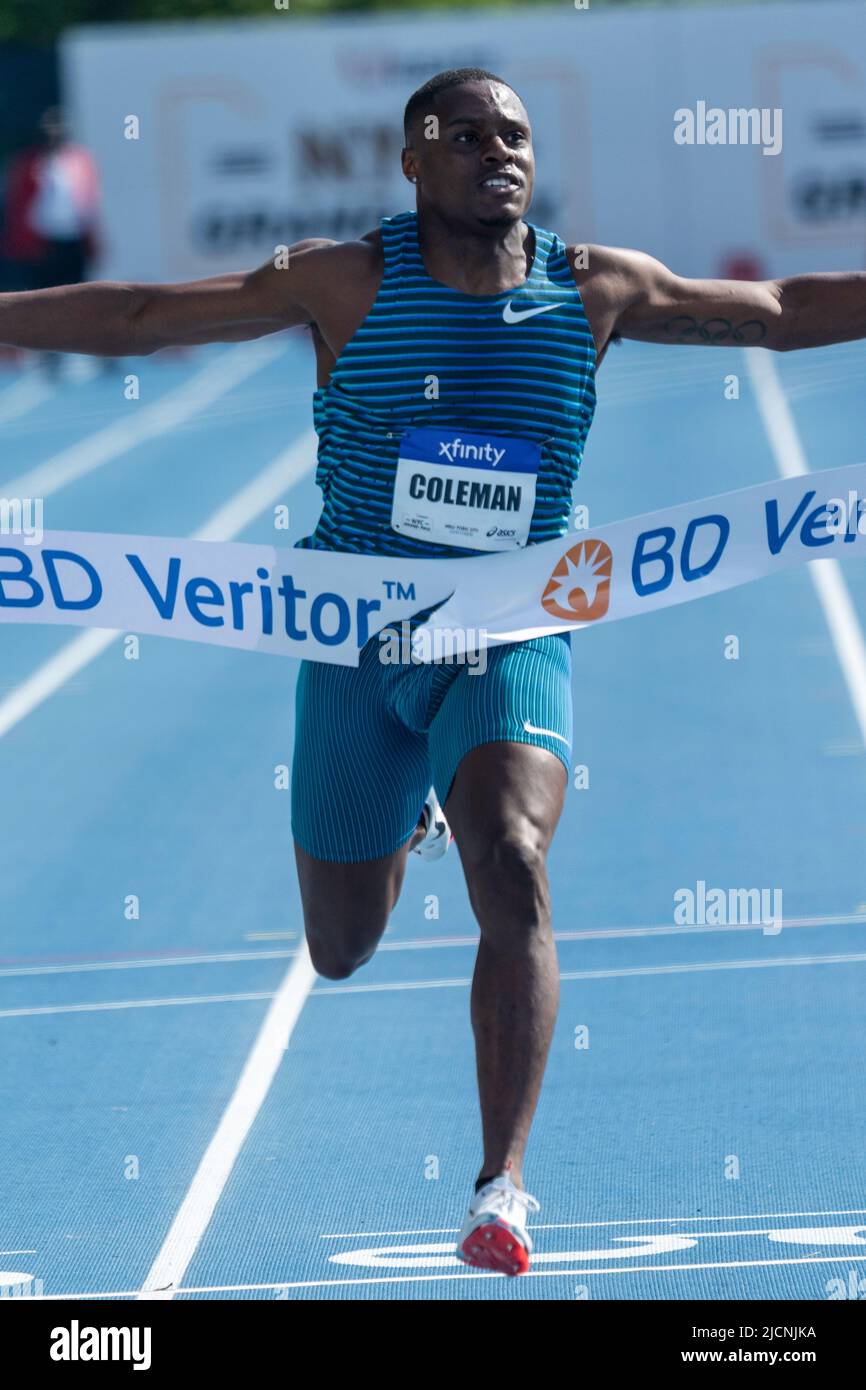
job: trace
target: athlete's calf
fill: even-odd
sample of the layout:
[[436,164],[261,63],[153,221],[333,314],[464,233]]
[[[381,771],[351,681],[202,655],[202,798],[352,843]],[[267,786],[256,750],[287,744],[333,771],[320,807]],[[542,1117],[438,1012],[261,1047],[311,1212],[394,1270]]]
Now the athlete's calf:
[[484,1152],[478,1180],[509,1171],[513,1181],[521,1186],[523,1156],[543,1077],[558,1008],[559,972],[552,927],[546,855],[562,809],[567,781],[564,764],[544,748],[499,741],[472,750],[461,763],[445,808],[459,850],[471,901],[481,934],[472,985],[471,1017],[475,1040]]

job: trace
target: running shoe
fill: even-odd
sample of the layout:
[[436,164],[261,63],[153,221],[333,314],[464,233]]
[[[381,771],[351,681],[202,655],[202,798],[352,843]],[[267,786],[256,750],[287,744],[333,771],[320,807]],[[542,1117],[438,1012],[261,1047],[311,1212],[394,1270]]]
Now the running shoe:
[[422,811],[426,824],[426,836],[412,851],[426,861],[431,862],[439,859],[445,854],[453,838],[447,821],[436,796],[435,790],[431,787]]
[[458,1237],[456,1253],[459,1260],[472,1267],[492,1270],[509,1275],[516,1275],[527,1272],[533,1243],[526,1226],[527,1212],[539,1212],[540,1205],[537,1199],[515,1186],[506,1173],[496,1177],[482,1187],[472,1200],[467,1217]]

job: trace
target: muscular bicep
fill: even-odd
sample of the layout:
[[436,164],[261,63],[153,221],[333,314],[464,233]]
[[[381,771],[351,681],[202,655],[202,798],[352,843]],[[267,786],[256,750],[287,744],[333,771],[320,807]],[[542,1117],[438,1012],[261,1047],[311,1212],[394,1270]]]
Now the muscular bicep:
[[316,290],[327,272],[321,263],[323,251],[335,243],[319,241],[300,243],[254,270],[234,272],[186,283],[135,286],[133,325],[139,351],[152,352],[161,347],[253,339],[291,327],[311,323],[315,317]]
[[780,339],[781,300],[777,282],[700,279],[690,279],[678,276],[652,257],[626,251],[620,279],[622,285],[621,302],[615,325],[616,332],[627,338],[656,343],[777,347]]

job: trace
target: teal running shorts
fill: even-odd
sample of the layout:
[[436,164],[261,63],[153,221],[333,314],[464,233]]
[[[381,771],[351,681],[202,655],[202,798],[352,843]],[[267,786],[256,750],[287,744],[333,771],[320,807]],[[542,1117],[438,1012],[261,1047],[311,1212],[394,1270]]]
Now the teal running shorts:
[[379,657],[384,645],[375,636],[362,649],[358,668],[304,660],[298,677],[292,788],[292,833],[297,844],[314,858],[338,862],[358,862],[387,856],[412,836],[431,784],[444,806],[462,757],[479,745],[505,740],[547,748],[570,769],[572,733],[571,661],[570,632],[526,641],[492,646],[486,651],[486,669],[454,661],[383,663]]

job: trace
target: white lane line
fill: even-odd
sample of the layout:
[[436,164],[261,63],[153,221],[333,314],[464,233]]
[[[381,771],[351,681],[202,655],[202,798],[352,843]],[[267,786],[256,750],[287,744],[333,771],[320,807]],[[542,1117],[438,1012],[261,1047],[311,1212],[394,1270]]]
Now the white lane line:
[[[858,963],[866,961],[866,952],[837,955],[786,957],[719,962],[690,963],[562,972],[559,977],[562,982],[581,980],[656,976],[709,971],[754,969],[840,963]],[[324,995],[440,988],[472,984],[470,979],[454,979],[450,980],[384,983],[362,985],[322,986],[313,991],[313,999]]]
[[[708,1217],[683,1215],[669,1218],[633,1218],[588,1222],[552,1223],[531,1223],[532,1230],[573,1230],[643,1224],[697,1224],[701,1222],[729,1222],[738,1220],[749,1221],[787,1219],[794,1217],[824,1217],[846,1215],[866,1215],[866,1209],[845,1209],[845,1210],[761,1213],[755,1214],[707,1216]],[[321,1239],[373,1239],[371,1238],[448,1235],[460,1228],[430,1228],[319,1234]]]
[[[866,962],[866,952],[837,955],[809,956],[717,962],[678,964],[613,969],[561,972],[559,977],[562,982],[717,971],[857,963]],[[256,1001],[274,998],[273,991],[230,993],[201,996],[183,996],[59,1005],[23,1007],[0,1010],[0,1018],[46,1016],[174,1006],[185,1006]],[[407,981],[354,985],[320,986],[311,993],[311,1000],[324,996],[470,987],[471,979],[467,977],[435,980]],[[304,945],[298,957],[307,952]]]
[[68,643],[0,702],[0,739],[106,649],[120,634],[112,630],[90,629]]
[[273,999],[228,1105],[202,1159],[160,1250],[144,1282],[138,1298],[152,1300],[172,1298],[208,1225],[248,1133],[257,1116],[288,1046],[294,1025],[317,977],[305,944]]
[[[811,563],[806,567],[817,593],[849,693],[864,744],[866,744],[866,642],[838,560],[827,558]],[[758,408],[779,473],[786,478],[801,476],[811,471],[771,353],[767,350],[751,349],[744,352],[747,368],[755,391]]]
[[[144,1299],[171,1299],[173,1286],[181,1279],[208,1224],[248,1132],[266,1096],[298,1016],[316,977],[304,942],[276,995],[257,995],[250,998],[270,998],[272,1002],[232,1098],[194,1176],[193,1181],[138,1296]],[[215,540],[231,539],[310,468],[314,435],[308,431],[300,441],[282,453],[272,464],[211,516],[195,535],[196,539]],[[64,683],[63,673],[78,670],[120,634],[98,631],[81,635],[29,679],[29,698],[22,703],[19,689],[0,705],[0,736]],[[92,1011],[92,1006],[72,1006],[72,1011]],[[87,646],[87,638],[96,638],[98,643]],[[165,1001],[150,1001],[155,1006]]]
[[223,505],[216,510],[207,521],[192,534],[192,540],[218,542],[233,539],[281,497],[286,487],[293,486],[306,472],[311,471],[316,454],[316,435],[310,428],[300,439],[279,454],[269,465]]
[[0,1018],[47,1016],[69,1014],[120,1011],[130,1009],[250,1002],[273,1000],[275,996],[272,990],[268,991],[210,995],[206,996],[180,996],[121,1001],[90,1002],[74,1004],[25,1007],[0,1011]]
[[9,423],[39,406],[56,393],[57,387],[56,383],[50,382],[36,370],[30,369],[18,380],[0,394],[0,424]]
[[[663,923],[631,927],[589,928],[581,930],[554,932],[554,939],[559,942],[596,940],[637,939],[653,938],[659,936],[680,936],[714,934],[720,935],[763,931],[762,924],[742,923],[683,925]],[[473,936],[461,936],[382,941],[377,948],[377,954],[390,951],[413,950],[478,944],[480,937],[477,931]],[[784,918],[784,929],[866,925],[866,913],[854,913],[818,917]]]
[[[275,1292],[283,1290],[331,1288],[470,1280],[503,1279],[509,1277],[497,1273],[464,1269],[454,1273],[380,1276],[343,1279],[293,1281],[180,1287],[174,1290],[174,1296],[260,1292]],[[640,1272],[684,1272],[713,1269],[767,1268],[781,1266],[821,1264],[837,1264],[866,1260],[866,1255],[844,1253],[828,1256],[811,1256],[759,1260],[709,1261],[679,1264],[597,1267],[578,1269],[529,1269],[520,1279],[547,1279],[561,1277],[622,1275]],[[111,1290],[95,1292],[68,1292],[60,1294],[28,1295],[28,1301],[58,1301],[96,1299],[132,1299],[140,1297],[139,1290]]]
[[212,964],[255,962],[270,960],[289,960],[298,953],[296,949],[290,949],[254,952],[245,951],[151,957],[102,961],[98,960],[71,963],[18,966],[0,968],[0,978],[23,977],[81,973],[97,973],[103,971],[126,970],[175,966],[188,967]]
[[[0,978],[12,978],[168,967],[186,967],[215,964],[253,963],[270,960],[289,960],[297,954],[297,947],[221,952],[98,959],[64,960],[54,963],[49,958],[40,963],[0,966]],[[572,941],[632,939],[659,936],[685,936],[695,934],[726,934],[763,931],[760,924],[738,924],[683,926],[662,925],[649,927],[595,929],[555,932],[554,939],[559,944]],[[474,935],[396,940],[380,943],[377,953],[469,948],[478,947],[480,937],[477,931]],[[866,914],[853,914],[834,917],[784,919],[784,929],[866,925]],[[278,935],[296,937],[298,933],[282,933]],[[8,962],[15,957],[4,957]]]
[[[194,540],[231,540],[256,518],[267,506],[279,500],[287,487],[293,486],[309,469],[315,454],[315,433],[311,430],[281,454],[227,503],[219,508],[193,535]],[[123,634],[115,630],[89,629],[68,643],[0,702],[0,739]]]
[[[866,1261],[866,1255],[854,1254],[839,1254],[828,1256],[813,1256],[767,1259],[716,1261],[705,1261],[689,1263],[624,1266],[620,1264],[600,1268],[596,1265],[580,1269],[546,1269],[530,1268],[521,1278],[542,1278],[586,1276],[600,1276],[662,1271],[686,1272],[701,1269],[736,1269],[748,1267],[765,1268],[769,1267],[827,1263],[837,1264],[851,1260]],[[489,1272],[467,1270],[450,1274],[431,1274],[382,1276],[298,1281],[259,1285],[213,1286],[177,1291],[193,1294],[288,1289],[351,1287],[364,1285],[436,1282],[470,1279],[507,1278],[507,1276]],[[534,1254],[535,1262],[562,1257],[552,1254]]]
[[286,345],[263,339],[253,347],[243,344],[207,362],[195,374],[151,405],[131,404],[124,416],[65,449],[20,477],[3,485],[7,495],[45,498],[71,482],[89,474],[146,440],[151,439],[183,424],[234,387],[284,353]]

